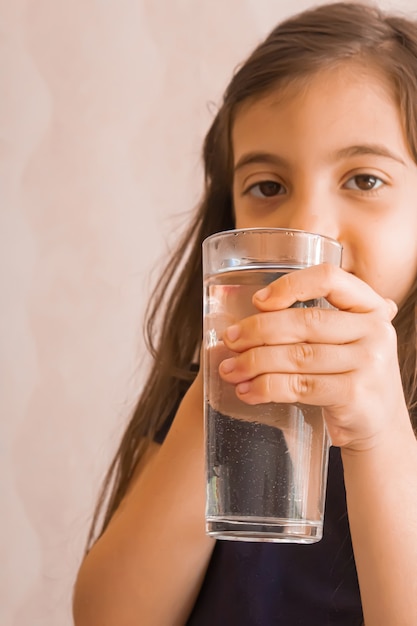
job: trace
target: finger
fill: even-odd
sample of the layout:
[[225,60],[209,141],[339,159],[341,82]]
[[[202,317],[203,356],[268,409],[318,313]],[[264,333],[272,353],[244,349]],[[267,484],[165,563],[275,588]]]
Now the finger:
[[270,373],[261,375],[249,381],[245,381],[236,385],[236,394],[238,398],[250,405],[267,403],[271,402],[278,403],[301,403],[326,407],[339,405],[342,398],[348,397],[354,376],[353,373],[347,373],[323,375],[305,374],[282,374]]
[[343,347],[339,346],[322,344],[297,343],[283,346],[264,346],[251,349],[237,356],[226,359],[220,363],[219,372],[222,378],[229,383],[236,384],[270,372],[279,373],[299,373],[322,374],[340,373],[352,371],[356,366],[361,357],[366,358],[365,351],[359,343],[354,343]]
[[226,329],[223,336],[224,341],[228,348],[236,352],[240,352],[256,346],[298,343],[346,344],[356,341],[376,330],[379,325],[383,331],[387,325],[392,328],[389,321],[376,316],[372,313],[359,314],[349,312],[311,307],[309,308],[294,308],[271,312],[266,312],[251,316]]
[[359,278],[335,266],[328,264],[323,264],[287,273],[263,289],[255,293],[253,297],[253,302],[260,311],[269,311],[287,308],[299,301],[303,302],[313,299],[324,298],[335,307],[342,310],[363,313],[373,311],[380,311],[390,319],[392,319],[392,301],[387,301],[376,293],[372,288]]

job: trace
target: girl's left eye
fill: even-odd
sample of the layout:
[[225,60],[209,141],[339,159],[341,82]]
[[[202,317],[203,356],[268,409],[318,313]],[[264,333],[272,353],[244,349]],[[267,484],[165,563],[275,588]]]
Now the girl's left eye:
[[344,185],[344,188],[362,191],[372,191],[377,189],[386,183],[382,180],[374,175],[366,174],[358,174],[349,179]]

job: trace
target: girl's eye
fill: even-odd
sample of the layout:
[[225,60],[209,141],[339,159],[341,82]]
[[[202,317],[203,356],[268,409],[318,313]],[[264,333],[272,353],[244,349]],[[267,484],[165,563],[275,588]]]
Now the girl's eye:
[[248,189],[246,193],[249,193],[253,196],[260,198],[270,198],[285,193],[285,189],[282,184],[274,181],[264,181],[253,185]]
[[365,174],[360,174],[354,176],[347,181],[344,186],[345,188],[350,189],[362,191],[370,191],[378,189],[381,186],[385,184],[381,179],[373,175]]

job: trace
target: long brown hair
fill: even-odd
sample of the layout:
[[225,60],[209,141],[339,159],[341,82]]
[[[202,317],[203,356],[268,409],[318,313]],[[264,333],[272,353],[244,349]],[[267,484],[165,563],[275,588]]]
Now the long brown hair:
[[[105,479],[88,540],[89,546],[96,535],[99,519],[101,535],[123,498],[132,475],[149,442],[174,409],[183,390],[195,374],[191,373],[190,366],[201,344],[202,292],[201,243],[205,237],[234,226],[231,190],[232,186],[230,133],[237,107],[246,100],[259,98],[271,90],[300,78],[307,80],[321,69],[353,59],[358,59],[380,70],[391,81],[400,109],[411,152],[417,164],[417,24],[402,17],[391,16],[365,5],[340,2],[306,11],[281,23],[270,34],[255,50],[234,75],[225,93],[223,102],[204,141],[205,188],[202,201],[191,223],[166,267],[154,292],[147,312],[146,335],[153,362],[141,396]],[[415,331],[415,314],[417,288],[415,284],[395,321],[398,337],[398,350],[406,397],[410,410],[417,404]]]

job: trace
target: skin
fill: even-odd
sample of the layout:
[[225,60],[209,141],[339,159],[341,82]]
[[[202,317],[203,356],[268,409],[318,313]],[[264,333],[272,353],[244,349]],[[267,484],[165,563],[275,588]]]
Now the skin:
[[[248,404],[275,402],[301,402],[324,407],[324,414],[333,444],[342,447],[349,518],[365,616],[366,625],[417,624],[416,564],[417,560],[417,500],[409,495],[417,492],[417,449],[404,399],[397,356],[396,337],[391,322],[415,280],[417,269],[417,206],[417,170],[405,138],[398,108],[387,83],[376,73],[366,75],[355,65],[319,74],[303,90],[298,84],[242,107],[236,119],[232,134],[235,166],[233,193],[237,227],[280,227],[307,230],[335,238],[343,244],[343,269],[322,265],[287,274],[253,296],[253,301],[259,312],[226,329],[225,345],[238,354],[220,363],[219,370],[224,380],[234,385],[237,396]],[[287,309],[295,301],[324,297],[339,310]]]
[[[358,67],[348,65],[242,106],[236,117],[232,136],[235,165],[233,191],[236,227],[288,227],[310,230],[338,239],[344,246],[343,269],[323,265],[298,271],[271,284],[268,291],[253,298],[259,312],[230,327],[225,342],[237,356],[220,364],[220,373],[247,405],[272,401],[300,401],[323,406],[333,444],[341,445],[350,525],[366,626],[415,626],[417,622],[417,498],[409,496],[417,493],[417,444],[411,428],[401,386],[392,319],[417,274],[417,214],[412,199],[417,198],[417,169],[409,153],[396,104],[388,85],[377,73],[365,75]],[[154,444],[130,483],[128,493],[107,528],[81,565],[74,593],[74,618],[76,626],[133,626],[139,622],[145,626],[183,625],[187,620],[203,580],[215,542],[204,533],[204,504],[205,500],[202,375],[201,371],[185,396],[162,447]],[[338,310],[289,309],[294,301],[325,296]]]
[[[345,73],[338,70],[316,77],[309,88],[299,95],[299,88],[293,86],[282,96],[274,94],[244,108],[237,117],[233,132],[235,165],[234,202],[237,227],[282,227],[309,230],[335,238],[343,244],[343,270],[323,265],[290,274],[273,283],[262,293],[255,294],[253,302],[262,314],[247,318],[226,332],[226,345],[240,355],[222,362],[219,370],[224,379],[234,384],[239,398],[250,404],[266,402],[304,402],[325,407],[327,422],[334,444],[357,449],[370,446],[397,418],[398,406],[405,415],[403,395],[396,353],[395,334],[390,323],[396,312],[395,302],[401,305],[414,281],[417,269],[417,210],[410,198],[417,198],[417,168],[409,152],[397,107],[385,84],[378,77],[358,75],[351,68],[348,86]],[[294,301],[325,296],[338,310],[287,309]]]

